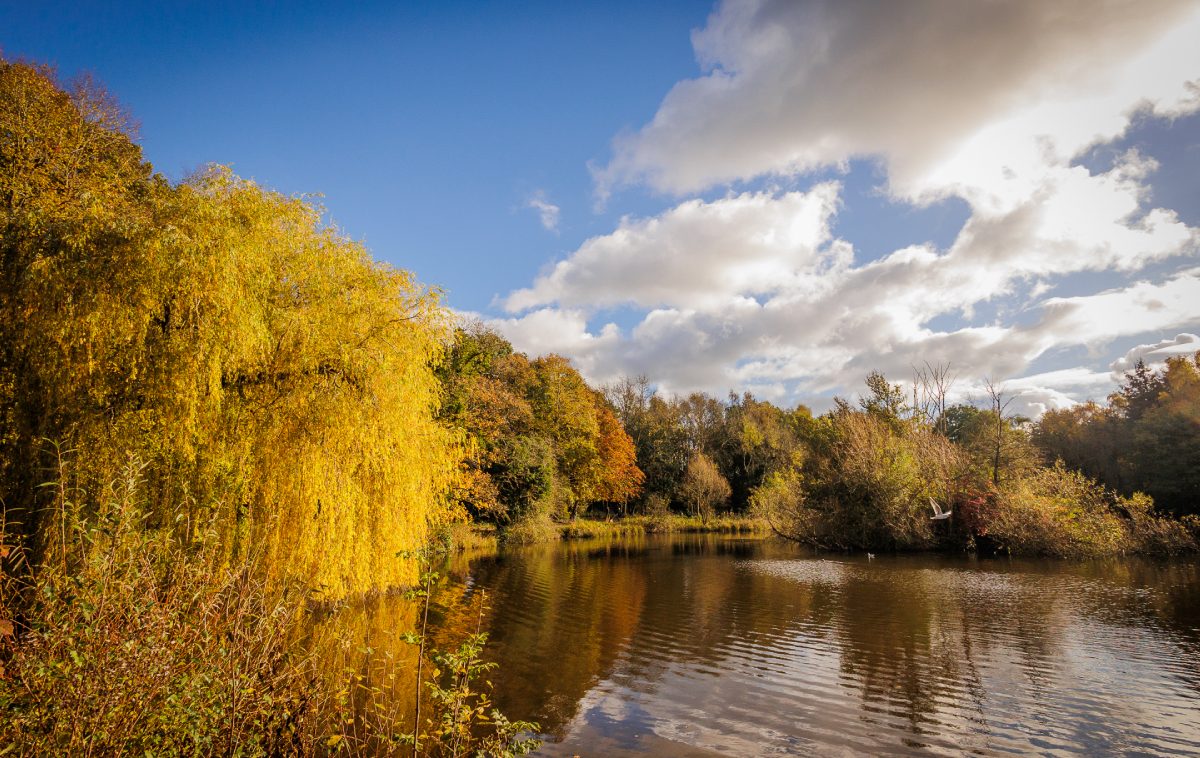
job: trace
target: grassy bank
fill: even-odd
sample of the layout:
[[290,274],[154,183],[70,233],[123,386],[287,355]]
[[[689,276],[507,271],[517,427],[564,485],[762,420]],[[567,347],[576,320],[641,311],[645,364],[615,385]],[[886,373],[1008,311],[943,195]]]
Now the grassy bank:
[[767,522],[754,517],[726,515],[703,519],[696,517],[672,514],[667,515],[639,515],[609,520],[582,518],[561,522],[548,519],[518,523],[505,532],[501,540],[508,544],[525,544],[559,540],[613,538],[666,533],[764,535],[770,532]]
[[611,521],[588,519],[579,519],[558,525],[562,539],[590,538],[644,534],[692,533],[731,534],[765,534],[770,531],[767,523],[763,520],[746,516],[728,515],[703,519],[696,517],[673,514],[662,516],[632,516]]
[[478,553],[494,552],[498,549],[499,541],[498,531],[494,525],[465,522],[456,522],[445,527],[435,540],[436,546],[447,551]]

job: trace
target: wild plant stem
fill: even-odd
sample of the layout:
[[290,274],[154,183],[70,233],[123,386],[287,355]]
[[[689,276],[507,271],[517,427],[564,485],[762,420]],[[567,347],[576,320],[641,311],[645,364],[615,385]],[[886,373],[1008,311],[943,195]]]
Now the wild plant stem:
[[425,576],[424,597],[424,605],[422,618],[416,676],[415,719],[413,738],[413,757],[417,758],[419,754],[421,697],[422,691],[422,667],[427,635],[427,623],[432,581],[432,574],[427,571]]
[[[459,702],[456,694],[456,699],[453,712],[453,722],[456,728],[451,754],[457,756],[462,737],[457,730],[459,714],[463,703]],[[457,691],[461,692],[468,679],[470,672],[471,660],[469,659],[463,663],[463,667],[458,673],[455,685]],[[475,630],[475,639],[479,638],[482,622],[482,618],[486,596],[486,590],[481,590],[480,595],[476,629]]]

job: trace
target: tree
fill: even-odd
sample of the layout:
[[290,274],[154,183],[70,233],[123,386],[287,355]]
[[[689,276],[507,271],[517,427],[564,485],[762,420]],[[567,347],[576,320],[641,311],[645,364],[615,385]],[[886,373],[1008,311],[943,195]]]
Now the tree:
[[525,355],[514,353],[510,344],[494,331],[476,323],[458,329],[446,359],[438,369],[445,399],[441,412],[443,422],[463,433],[468,442],[461,485],[455,492],[456,499],[472,518],[504,525],[536,509],[555,490],[556,472],[552,445],[546,440],[533,434],[534,412],[529,399],[536,384],[536,376]]
[[530,400],[534,413],[534,430],[553,443],[560,483],[560,510],[573,518],[596,497],[601,471],[600,453],[598,448],[599,430],[592,391],[566,358],[550,353],[531,362],[536,379]]
[[[431,367],[443,355],[450,315],[411,274],[378,263],[360,246],[323,223],[321,210],[302,199],[283,197],[216,166],[174,186],[152,172],[110,101],[90,87],[64,92],[44,69],[0,61],[0,419],[0,503],[17,512],[43,548],[54,544],[53,529],[74,510],[95,511],[132,456],[146,462],[147,526],[177,530],[186,542],[209,530],[217,535],[229,562],[254,557],[270,581],[303,580],[335,596],[410,583],[416,566],[395,556],[425,544],[429,528],[448,518],[447,494],[456,477],[460,452],[456,436],[434,418],[441,390]],[[61,498],[39,485],[53,478]]]
[[800,406],[789,413],[768,402],[756,400],[749,392],[739,397],[731,394],[726,410],[726,440],[717,452],[717,459],[732,488],[732,508],[737,509],[749,506],[750,493],[764,481],[766,477],[789,464],[798,447],[798,440],[794,421],[797,416],[812,417],[807,408]]
[[530,516],[574,515],[595,502],[624,506],[640,492],[644,476],[637,466],[635,445],[603,395],[591,389],[566,358],[554,354],[530,361],[498,333],[478,322],[456,329],[455,340],[439,372],[447,399],[442,414],[445,423],[463,432],[470,441],[458,498],[470,516],[508,528],[513,522]]
[[690,454],[689,441],[679,421],[678,406],[654,394],[649,398],[643,418],[643,426],[638,435],[637,447],[639,468],[645,473],[647,483],[645,491],[648,496],[654,494],[671,501],[678,501],[678,490],[683,480]]
[[1131,486],[1152,496],[1159,505],[1179,513],[1200,511],[1200,353],[1191,358],[1177,357],[1168,359],[1162,371],[1148,383],[1159,388],[1154,402],[1143,408],[1138,416],[1129,419],[1132,427],[1128,456],[1131,469]]
[[706,522],[712,516],[716,509],[727,502],[731,493],[730,487],[711,458],[700,452],[694,452],[689,460],[680,491],[683,499],[688,505],[692,515],[701,517]]
[[1114,408],[1089,401],[1068,408],[1047,410],[1033,427],[1031,439],[1049,463],[1059,459],[1070,468],[1079,470],[1117,491],[1125,491],[1126,465],[1121,462],[1124,456],[1125,420]]
[[995,384],[991,378],[984,378],[984,385],[990,399],[993,418],[992,446],[993,450],[992,479],[993,485],[998,486],[1000,482],[1001,461],[1004,450],[1005,412],[1008,406],[1012,401],[1012,397],[1004,398],[1004,388]]
[[1034,441],[1049,458],[1061,459],[1065,464],[1098,479],[1128,497],[1139,491],[1149,494],[1159,506],[1180,514],[1197,513],[1200,496],[1200,422],[1200,372],[1196,357],[1173,357],[1157,372],[1140,362],[1126,375],[1123,385],[1110,396],[1107,407],[1088,402],[1065,410],[1047,412],[1034,428]]
[[702,451],[711,456],[716,455],[718,451],[728,443],[729,437],[726,427],[726,409],[718,399],[704,393],[699,392],[674,400],[679,425],[685,440],[685,445],[690,452]]
[[905,392],[899,384],[891,384],[882,373],[873,370],[865,380],[870,394],[861,398],[859,402],[862,409],[887,421],[895,426],[899,424],[901,420],[911,409],[907,402]]
[[623,514],[627,512],[627,503],[641,492],[645,474],[637,466],[635,447],[632,440],[600,393],[595,394],[595,403],[599,434],[597,445],[601,467],[595,494],[597,501],[620,505]]
[[946,416],[948,397],[958,375],[951,371],[950,363],[933,365],[925,362],[921,368],[914,367],[914,406],[926,422],[932,420],[934,431],[946,435]]
[[1138,421],[1150,410],[1158,404],[1160,394],[1167,389],[1166,377],[1153,371],[1139,358],[1133,370],[1124,375],[1125,381],[1121,388],[1110,398],[1111,404],[1122,411],[1126,419],[1134,422]]
[[1018,478],[1028,474],[1040,464],[1040,457],[1037,450],[1032,444],[1020,417],[1002,416],[1000,429],[999,462],[997,467],[997,433],[996,416],[993,410],[985,410],[968,404],[957,404],[947,408],[944,418],[945,436],[957,446],[965,455],[975,478],[990,481],[994,488],[998,471],[1002,478]]

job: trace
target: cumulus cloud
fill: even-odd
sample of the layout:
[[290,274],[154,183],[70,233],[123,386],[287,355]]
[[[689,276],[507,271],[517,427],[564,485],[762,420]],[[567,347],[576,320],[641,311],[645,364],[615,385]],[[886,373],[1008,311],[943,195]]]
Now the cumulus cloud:
[[646,307],[685,303],[698,306],[734,295],[772,293],[782,289],[817,285],[798,281],[797,276],[809,277],[845,264],[848,252],[844,245],[826,246],[831,240],[830,221],[837,207],[838,184],[827,182],[806,193],[792,192],[777,197],[768,193],[747,193],[707,203],[694,199],[649,219],[623,219],[615,232],[588,240],[576,251],[529,287],[512,293],[505,301],[506,309],[516,311],[556,303],[565,306],[610,306],[628,304]]
[[784,0],[735,0],[721,4],[704,28],[693,33],[693,47],[706,75],[675,84],[648,125],[615,139],[613,159],[595,172],[601,193],[630,182],[644,182],[661,191],[678,194],[765,174],[792,174],[866,155],[883,155],[889,160],[892,182],[913,192],[936,176],[943,185],[1005,167],[981,158],[983,143],[1003,149],[991,155],[1018,167],[1031,148],[1006,144],[1034,129],[1047,138],[1041,148],[1071,154],[1094,142],[1110,139],[1126,128],[1125,110],[1143,103],[1172,113],[1197,95],[1176,74],[1179,61],[1193,60],[1198,21],[1196,5],[1182,1],[1044,2],[1033,0],[999,3],[947,2],[940,0],[882,4],[865,0],[831,0],[801,3]]
[[[1033,415],[1107,392],[1118,366],[1030,372],[1037,360],[1055,350],[1082,346],[1095,353],[1119,339],[1200,327],[1200,270],[1179,262],[1196,258],[1200,235],[1169,209],[1147,207],[1153,160],[1133,149],[1100,172],[1073,163],[1084,148],[1124,133],[1136,113],[1176,115],[1200,109],[1200,59],[1191,52],[1200,33],[1200,5],[1168,2],[1043,3],[763,2],[724,2],[692,40],[706,75],[676,84],[645,128],[616,139],[613,159],[595,172],[600,193],[637,181],[671,194],[767,175],[793,175],[865,155],[880,156],[893,200],[918,204],[952,196],[966,201],[971,215],[950,246],[908,245],[872,261],[856,260],[852,245],[834,232],[843,201],[839,182],[822,182],[803,190],[732,191],[716,199],[685,199],[649,217],[625,217],[611,233],[594,237],[503,301],[508,316],[492,321],[523,349],[567,353],[593,381],[644,373],[672,392],[754,389],[773,399],[802,399],[855,388],[872,368],[902,379],[916,362],[951,363],[966,375],[1007,378],[1023,412]],[[590,323],[599,312],[618,307],[637,314],[634,327]],[[1172,349],[1155,343],[1139,354]]]
[[[1032,295],[1016,305],[1032,322],[1024,326],[990,323],[935,329],[930,322],[1018,292],[1022,280],[1104,268],[1132,267],[1186,250],[1188,234],[1176,233],[1164,244],[1146,227],[1121,243],[1119,234],[1050,238],[1044,231],[1053,207],[1030,206],[1000,222],[973,219],[946,252],[923,246],[904,247],[881,259],[855,265],[849,244],[831,236],[828,223],[837,201],[828,185],[806,193],[742,195],[706,203],[692,200],[651,219],[625,220],[613,234],[590,240],[528,288],[514,293],[505,302],[514,315],[494,322],[519,345],[534,352],[550,350],[574,356],[589,376],[603,382],[621,374],[648,374],[671,391],[705,390],[718,393],[757,386],[773,395],[841,391],[875,368],[903,378],[917,361],[954,363],[981,375],[1014,376],[1052,348],[1075,345],[1096,346],[1120,336],[1195,323],[1200,281],[1190,269],[1162,282],[1142,281],[1088,295],[1046,298]],[[639,323],[626,333],[609,323],[594,334],[588,330],[589,312],[626,303],[647,309]],[[1062,390],[1047,407],[1062,407]]]
[[559,206],[546,199],[545,192],[538,190],[527,202],[526,207],[537,211],[540,222],[546,230],[554,232],[558,230],[559,219],[561,210]]
[[1153,343],[1136,345],[1110,364],[1112,381],[1121,381],[1125,373],[1134,369],[1139,359],[1152,366],[1164,362],[1170,357],[1191,356],[1200,351],[1200,336],[1190,333],[1180,333],[1175,338],[1163,340]]
[[[1103,399],[1112,389],[1112,379],[1108,373],[1095,371],[1082,367],[1077,367],[1029,375],[1005,381],[998,386],[1004,397],[1010,399],[1007,412],[1029,418],[1037,418],[1047,411],[1072,407],[1081,399]],[[965,391],[961,388],[954,400],[970,402],[987,397],[986,390],[980,382],[967,383]]]

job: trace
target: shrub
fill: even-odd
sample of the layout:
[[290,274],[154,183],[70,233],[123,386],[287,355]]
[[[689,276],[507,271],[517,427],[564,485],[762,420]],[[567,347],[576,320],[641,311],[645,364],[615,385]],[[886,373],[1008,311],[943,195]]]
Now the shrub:
[[1132,546],[1124,522],[1114,510],[1115,500],[1103,487],[1078,472],[1068,470],[1060,463],[1052,467],[1038,470],[1031,475],[1009,483],[998,495],[995,516],[987,526],[988,533],[1008,552],[1067,557],[1090,557],[1128,552]]
[[66,553],[25,580],[6,574],[1,617],[16,620],[15,634],[4,638],[0,714],[7,737],[22,753],[40,755],[186,753],[265,755],[305,752],[318,730],[313,692],[317,674],[310,658],[291,644],[305,597],[296,588],[269,592],[255,571],[221,567],[215,536],[202,532],[192,544],[182,544],[166,529],[147,529],[139,491],[140,464],[130,462],[125,479],[92,519],[75,521],[64,542]]
[[[68,500],[60,500],[60,553],[30,575],[10,523],[0,521],[0,557],[7,570],[0,580],[0,731],[8,748],[21,755],[317,755],[337,751],[377,755],[410,754],[401,734],[409,713],[395,696],[396,684],[412,676],[389,655],[386,669],[367,676],[349,641],[333,636],[334,625],[314,625],[308,612],[309,595],[300,585],[274,586],[249,562],[232,568],[224,562],[216,535],[200,528],[191,542],[181,541],[173,528],[149,528],[141,476],[144,468],[135,458],[127,463],[126,476],[103,497],[95,515],[81,515]],[[489,707],[488,698],[472,689],[484,637],[478,629],[454,654],[435,654],[435,660],[450,671],[449,684],[436,668],[427,687],[435,701],[434,713],[442,723],[447,707],[456,727],[453,744],[472,754],[505,756],[525,753],[534,743],[522,735],[534,726],[508,720],[495,711],[466,714],[462,706]],[[431,740],[420,755],[445,755],[443,742]],[[476,736],[463,726],[487,726]]]
[[766,517],[777,531],[798,540],[825,547],[864,549],[918,549],[932,546],[937,537],[930,520],[930,497],[946,502],[956,498],[961,456],[946,438],[923,429],[910,429],[875,414],[844,410],[823,420],[824,428],[813,435],[808,454],[799,466],[772,474],[752,495],[753,509]]
[[1129,519],[1126,525],[1133,551],[1144,554],[1172,556],[1193,552],[1197,549],[1196,532],[1190,525],[1198,521],[1195,516],[1185,517],[1181,522],[1158,515],[1152,499],[1143,493],[1136,492],[1128,498],[1117,498],[1118,505],[1127,513]]
[[728,482],[720,472],[712,459],[700,452],[695,452],[689,460],[680,490],[680,495],[689,507],[689,513],[705,522],[714,515],[717,508],[727,503],[731,493],[731,488]]
[[500,540],[503,545],[510,545],[531,544],[556,540],[560,538],[560,529],[546,513],[535,512],[507,526],[500,534]]

